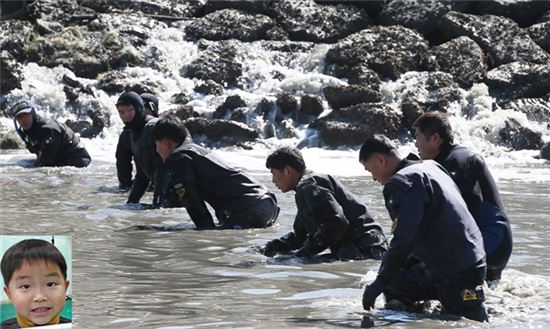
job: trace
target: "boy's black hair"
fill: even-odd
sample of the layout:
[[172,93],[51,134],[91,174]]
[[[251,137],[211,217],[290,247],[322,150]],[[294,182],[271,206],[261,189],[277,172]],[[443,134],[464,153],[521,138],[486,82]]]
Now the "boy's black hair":
[[186,128],[184,124],[180,119],[175,116],[171,115],[167,115],[160,118],[156,123],[152,131],[152,137],[154,141],[160,140],[166,138],[167,138],[175,142],[179,145],[185,140],[187,136],[187,132]]
[[379,153],[387,155],[396,155],[397,149],[394,145],[389,138],[382,134],[376,134],[366,140],[362,146],[359,153],[359,161],[362,162],[368,159],[371,155],[375,153]]
[[51,262],[58,266],[65,280],[67,279],[67,265],[63,256],[55,246],[47,241],[38,239],[26,239],[10,247],[3,256],[0,264],[2,276],[3,276],[5,286],[8,286],[14,272],[20,268],[25,261],[30,262],[42,261]]
[[423,114],[418,118],[415,121],[412,126],[412,128],[419,128],[420,132],[425,135],[429,137],[435,133],[438,133],[445,143],[452,143],[454,139],[453,134],[452,128],[449,122],[447,117],[444,113],[438,112],[428,112]]
[[284,169],[284,167],[288,165],[300,173],[306,170],[306,166],[301,153],[298,149],[290,147],[281,147],[269,155],[266,161],[266,167],[269,169],[274,168],[272,169],[280,170]]

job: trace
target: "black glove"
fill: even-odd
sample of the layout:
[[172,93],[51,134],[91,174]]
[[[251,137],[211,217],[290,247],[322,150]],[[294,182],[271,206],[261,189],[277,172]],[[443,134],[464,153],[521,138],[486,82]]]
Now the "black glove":
[[383,281],[380,277],[376,277],[378,278],[369,285],[365,287],[365,291],[364,291],[362,303],[363,303],[363,307],[365,310],[369,310],[374,307],[375,301],[378,296],[382,293],[385,287],[385,283]]
[[276,255],[278,253],[286,253],[290,252],[290,247],[286,243],[279,239],[275,239],[266,243],[265,247],[260,250],[261,253],[268,257],[272,257]]

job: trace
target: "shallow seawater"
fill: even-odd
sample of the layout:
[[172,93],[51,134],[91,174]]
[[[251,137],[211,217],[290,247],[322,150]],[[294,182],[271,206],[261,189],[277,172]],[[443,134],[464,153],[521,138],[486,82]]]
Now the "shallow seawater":
[[[375,277],[380,262],[369,260],[365,261],[304,264],[292,259],[268,259],[252,249],[291,230],[295,210],[293,193],[282,194],[276,191],[282,210],[277,223],[273,228],[236,231],[195,231],[184,209],[135,210],[124,207],[127,194],[115,193],[116,180],[114,162],[94,160],[89,168],[23,168],[31,156],[21,151],[5,152],[0,155],[0,186],[2,205],[0,224],[2,234],[66,234],[72,236],[73,254],[73,318],[77,328],[356,328],[369,325],[405,328],[473,327],[488,328],[547,328],[550,324],[550,270],[546,248],[550,247],[550,182],[544,174],[549,167],[527,165],[514,169],[495,168],[495,174],[514,229],[514,252],[499,288],[486,290],[487,304],[492,321],[486,324],[381,310],[384,302],[379,297],[376,310],[367,314],[361,307],[362,287]],[[354,166],[350,175],[339,175],[344,184],[365,201],[372,215],[381,222],[387,233],[389,220],[381,198],[381,187],[365,174],[355,174],[359,165],[352,154],[349,161],[331,157],[331,153],[326,153],[327,159],[320,168],[330,171],[333,164]],[[256,154],[223,152],[224,156],[238,160],[237,166],[262,162]],[[274,188],[266,169],[256,165],[250,173],[270,187]],[[169,226],[176,230],[168,231],[131,229],[135,225]],[[150,202],[151,195],[146,195],[144,202]],[[319,164],[312,164],[313,169],[319,169]],[[334,168],[340,174],[343,168]]]

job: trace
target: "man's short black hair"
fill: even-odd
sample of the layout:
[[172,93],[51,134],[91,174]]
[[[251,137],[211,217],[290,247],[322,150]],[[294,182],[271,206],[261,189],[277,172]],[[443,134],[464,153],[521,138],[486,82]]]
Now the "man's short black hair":
[[161,140],[166,138],[173,141],[179,145],[185,140],[187,136],[187,132],[186,128],[184,124],[180,119],[173,115],[166,115],[159,119],[156,123],[152,131],[152,137],[154,141]]
[[10,247],[3,256],[0,265],[1,271],[4,281],[5,286],[8,286],[14,272],[20,268],[24,262],[35,262],[39,261],[52,262],[58,266],[65,280],[67,279],[67,267],[65,259],[58,249],[51,243],[47,241],[38,239],[26,239]]
[[389,138],[382,134],[376,134],[366,140],[362,146],[359,153],[359,161],[362,162],[367,160],[371,155],[375,153],[379,153],[387,155],[395,155],[397,152],[397,147],[393,144]]
[[274,168],[272,169],[280,170],[284,169],[287,165],[299,172],[305,171],[306,167],[303,157],[301,153],[298,149],[291,147],[281,147],[269,155],[266,161],[266,167],[269,169]]
[[422,115],[416,119],[412,126],[414,128],[419,128],[420,132],[425,135],[429,137],[436,133],[442,138],[444,142],[448,143],[452,143],[454,138],[452,128],[445,113],[437,112],[427,112]]

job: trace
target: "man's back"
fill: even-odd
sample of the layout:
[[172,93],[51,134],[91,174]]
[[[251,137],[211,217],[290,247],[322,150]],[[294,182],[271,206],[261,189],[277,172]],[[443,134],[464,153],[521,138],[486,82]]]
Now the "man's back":
[[386,205],[394,222],[393,229],[394,235],[388,253],[401,252],[408,255],[407,248],[417,258],[426,264],[428,270],[436,277],[444,277],[460,272],[480,260],[485,256],[481,234],[462,197],[454,182],[440,166],[431,160],[410,162],[404,161],[404,166],[384,185],[384,194]]
[[374,220],[367,210],[365,204],[361,202],[338,180],[330,175],[323,175],[314,173],[307,170],[297,186],[296,200],[302,204],[297,204],[298,208],[308,208],[307,204],[311,204],[310,195],[305,190],[308,185],[313,185],[327,190],[332,195],[337,204],[333,207],[341,207],[343,214],[349,223],[349,228],[357,234],[362,234],[366,229],[377,228],[381,230],[381,226]]
[[445,146],[435,160],[443,166],[449,173],[459,188],[464,199],[470,211],[475,212],[484,200],[496,206],[504,213],[504,209],[497,186],[482,157],[476,154],[465,147],[457,145]]
[[37,115],[34,117],[32,128],[25,132],[32,143],[36,145],[40,149],[36,163],[39,166],[57,166],[66,165],[68,160],[72,154],[81,151],[84,149],[80,144],[78,136],[67,126],[52,119],[48,119]]
[[241,210],[256,202],[258,198],[268,192],[267,188],[249,175],[228,165],[213,153],[206,149],[194,143],[186,142],[177,148],[167,160],[165,164],[170,172],[171,179],[180,183],[190,188],[196,188],[203,199],[216,209]]

